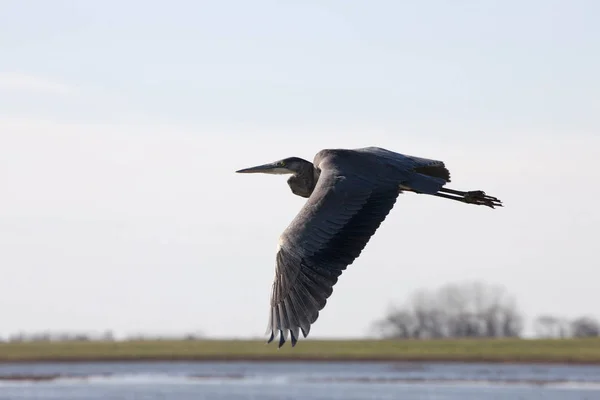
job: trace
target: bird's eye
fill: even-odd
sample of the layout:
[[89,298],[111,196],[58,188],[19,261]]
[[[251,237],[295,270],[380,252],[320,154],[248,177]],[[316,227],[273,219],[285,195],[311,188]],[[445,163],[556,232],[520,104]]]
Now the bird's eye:
[[279,165],[283,167],[285,167],[285,162],[284,161],[280,161]]

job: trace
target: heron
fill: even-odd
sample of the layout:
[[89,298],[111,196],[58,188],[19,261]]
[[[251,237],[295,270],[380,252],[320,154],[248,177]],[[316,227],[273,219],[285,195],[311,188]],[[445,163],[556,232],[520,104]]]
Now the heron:
[[299,157],[290,157],[266,164],[235,171],[239,173],[291,174],[287,182],[293,194],[307,199],[299,212],[280,236],[276,254],[275,278],[272,285],[267,333],[269,344],[279,335],[279,349],[290,337],[292,348],[298,343],[300,331],[305,339],[333,292],[333,288],[343,271],[356,260],[394,206],[399,195],[404,192],[430,195],[459,202],[493,208],[502,206],[502,202],[481,190],[461,191],[444,187],[450,180],[450,172],[442,161],[401,154],[378,147],[367,147],[355,149],[327,149],[319,151],[315,156],[312,163]]

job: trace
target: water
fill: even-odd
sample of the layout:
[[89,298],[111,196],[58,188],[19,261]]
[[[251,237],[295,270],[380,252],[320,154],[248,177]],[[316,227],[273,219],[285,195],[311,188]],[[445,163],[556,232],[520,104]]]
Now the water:
[[[248,400],[252,399],[271,400],[301,399],[314,400],[337,399],[437,399],[453,400],[476,399],[480,400],[581,399],[600,400],[600,366],[520,365],[429,363],[329,363],[295,362],[291,363],[197,362],[150,362],[146,363],[68,363],[0,364],[0,400],[48,399],[65,400],[171,400]],[[44,380],[31,380],[34,376]]]

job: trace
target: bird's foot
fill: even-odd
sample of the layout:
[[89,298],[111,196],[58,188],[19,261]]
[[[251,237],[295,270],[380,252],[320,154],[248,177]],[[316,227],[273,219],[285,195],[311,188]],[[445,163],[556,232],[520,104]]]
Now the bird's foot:
[[465,193],[464,199],[466,203],[481,205],[484,205],[492,208],[499,207],[503,207],[502,202],[498,199],[494,197],[486,195],[483,191],[478,190],[476,191],[470,191]]

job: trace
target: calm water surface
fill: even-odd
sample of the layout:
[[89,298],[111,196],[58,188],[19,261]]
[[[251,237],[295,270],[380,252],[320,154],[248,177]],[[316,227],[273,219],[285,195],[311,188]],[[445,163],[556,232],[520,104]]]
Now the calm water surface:
[[[243,363],[239,362],[219,363],[160,363],[0,364],[0,399],[115,400],[164,400],[168,399],[187,400],[240,400],[259,399],[264,400],[305,399],[445,399],[452,400],[475,399],[542,399],[546,400],[567,399],[600,399],[600,367],[594,366],[500,365],[490,364],[406,363]],[[36,381],[22,379],[33,376],[47,379]]]

